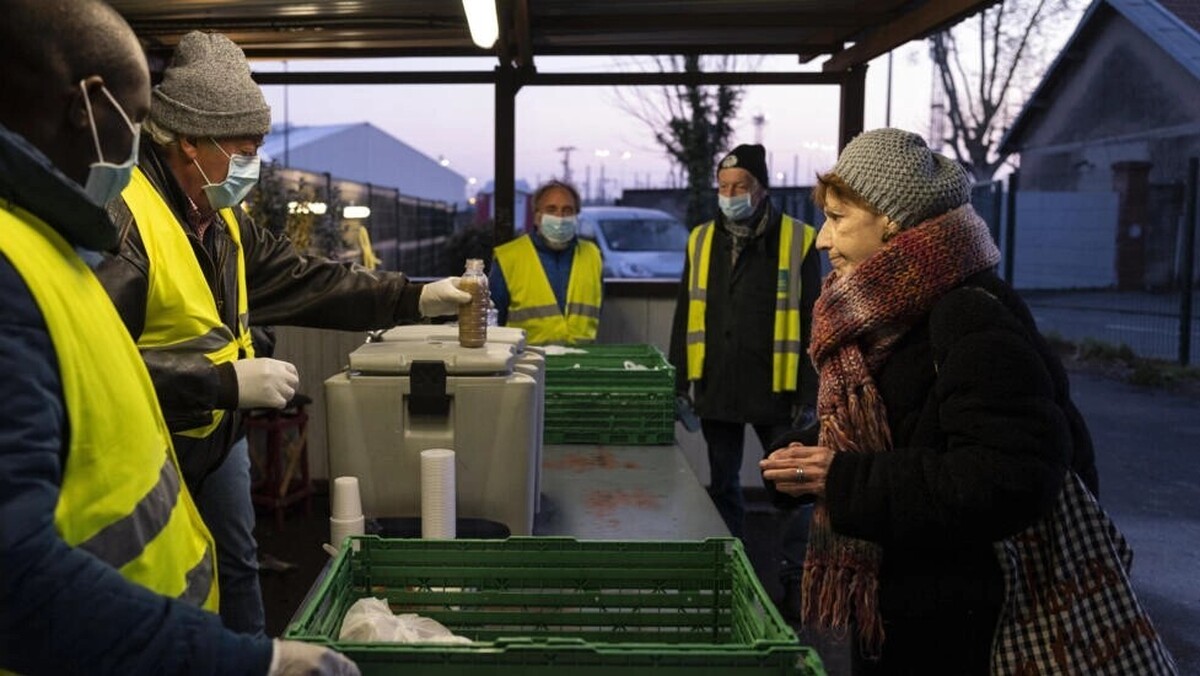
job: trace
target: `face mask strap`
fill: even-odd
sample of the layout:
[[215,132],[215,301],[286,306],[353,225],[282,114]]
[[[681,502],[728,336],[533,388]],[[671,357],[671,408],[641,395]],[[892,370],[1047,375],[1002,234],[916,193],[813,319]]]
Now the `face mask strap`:
[[[134,139],[132,150],[134,156],[136,156],[140,128],[140,124],[133,123],[115,98],[104,85],[101,85],[101,92],[109,101],[126,124]],[[87,88],[86,89],[86,79],[80,81],[80,85],[97,154],[98,162],[103,163],[105,162],[94,118],[93,110]]]
[[[86,79],[82,79],[79,83],[83,97],[85,107],[89,120],[90,128],[95,145],[97,156],[99,162],[104,162],[104,159],[94,119],[93,110],[90,101],[90,97],[86,87]],[[121,116],[125,117],[123,111]]]
[[233,156],[225,151],[213,137],[208,137],[209,139],[218,149],[227,159],[232,160]]
[[193,163],[201,174],[202,177],[207,185],[214,185],[203,170],[196,159],[193,158]]
[[139,132],[139,125],[132,122],[115,98],[103,84],[100,90],[108,99],[124,121],[132,133],[137,136]]

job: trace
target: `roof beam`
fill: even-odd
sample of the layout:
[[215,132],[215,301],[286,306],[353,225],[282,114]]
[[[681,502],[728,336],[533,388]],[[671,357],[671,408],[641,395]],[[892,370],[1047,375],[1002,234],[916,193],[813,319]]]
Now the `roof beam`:
[[494,51],[498,58],[501,67],[507,67],[513,62],[513,48],[511,42],[513,35],[513,0],[496,0],[495,4],[499,31],[498,38],[494,46]]
[[837,11],[711,12],[694,10],[681,12],[631,12],[620,14],[541,15],[532,24],[540,32],[567,30],[599,31],[630,30],[647,31],[658,27],[673,30],[706,29],[735,29],[747,31],[759,28],[777,29],[781,28],[804,29],[814,26],[825,28],[852,28],[867,23],[886,22],[893,14],[867,11],[853,12]]
[[539,73],[530,74],[524,82],[529,85],[558,86],[648,86],[671,85],[839,85],[844,81],[844,75],[840,73],[802,72],[705,72],[695,73],[673,72],[643,73]]
[[929,0],[916,9],[901,15],[893,21],[883,23],[849,48],[835,54],[822,65],[825,72],[844,71],[867,62],[912,40],[923,37],[959,20],[995,4],[998,0]]
[[494,71],[415,71],[409,72],[397,71],[279,72],[255,72],[251,74],[259,85],[410,85],[433,84],[494,84],[496,75]]
[[723,43],[718,46],[710,45],[691,45],[679,43],[666,43],[659,41],[642,44],[633,43],[584,45],[577,44],[541,45],[537,46],[537,54],[543,56],[621,56],[660,55],[756,55],[779,54],[791,55],[814,54],[830,54],[841,50],[843,42],[765,42]]
[[[545,86],[651,86],[684,84],[707,85],[842,85],[846,76],[841,73],[803,72],[712,72],[690,73],[676,72],[654,73],[553,73],[529,72],[520,77],[520,85]],[[494,84],[496,75],[491,71],[344,71],[312,72],[256,72],[251,73],[259,85],[405,85],[428,84]]]
[[516,64],[519,69],[531,69],[534,65],[528,0],[515,0],[513,13],[514,25],[514,34],[516,42]]
[[190,30],[227,32],[248,31],[280,34],[297,33],[321,33],[339,31],[349,31],[360,34],[375,31],[407,32],[456,31],[460,34],[464,23],[456,17],[431,17],[415,18],[393,17],[298,17],[276,18],[246,18],[216,15],[193,19],[131,19],[130,25],[138,35],[180,35]]
[[[247,45],[243,49],[248,59],[257,60],[282,60],[316,58],[361,58],[416,57],[420,56],[435,57],[471,57],[488,56],[475,46],[450,47],[432,44],[415,46],[410,43],[366,42],[347,45],[342,41],[325,44],[291,44]],[[164,45],[151,45],[149,49],[170,53],[174,48]],[[241,44],[234,37],[230,36],[231,41]]]

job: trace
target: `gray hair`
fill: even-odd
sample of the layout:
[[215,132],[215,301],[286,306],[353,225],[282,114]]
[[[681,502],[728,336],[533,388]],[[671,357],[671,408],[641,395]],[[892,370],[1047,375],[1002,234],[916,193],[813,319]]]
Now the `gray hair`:
[[533,195],[532,202],[535,210],[539,209],[541,200],[550,190],[557,189],[566,191],[572,198],[575,204],[575,209],[577,213],[581,207],[581,198],[577,189],[572,185],[566,182],[555,179],[553,179],[543,184],[536,189]]
[[166,128],[156,121],[151,117],[147,116],[142,125],[142,130],[148,134],[156,145],[161,146],[168,146],[177,143],[179,139],[179,135],[173,131]]

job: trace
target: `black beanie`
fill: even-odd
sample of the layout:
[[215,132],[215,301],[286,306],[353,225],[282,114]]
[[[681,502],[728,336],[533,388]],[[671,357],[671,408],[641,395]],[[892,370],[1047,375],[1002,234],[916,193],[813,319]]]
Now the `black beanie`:
[[736,168],[744,169],[753,175],[764,189],[769,187],[768,170],[766,164],[766,155],[764,146],[760,144],[743,144],[737,146],[722,159],[718,166],[718,174],[721,169]]

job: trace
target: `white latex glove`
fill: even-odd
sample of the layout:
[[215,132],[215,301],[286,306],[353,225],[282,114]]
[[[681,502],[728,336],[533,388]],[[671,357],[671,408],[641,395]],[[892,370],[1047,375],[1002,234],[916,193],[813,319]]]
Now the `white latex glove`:
[[238,388],[238,407],[243,409],[252,408],[283,408],[293,397],[299,382],[297,370],[291,363],[268,358],[237,360],[233,364],[236,375]]
[[459,289],[460,277],[449,277],[425,285],[422,289],[419,301],[419,311],[423,317],[434,317],[457,314],[459,306],[471,301],[471,294]]
[[321,646],[301,642],[274,639],[272,659],[267,676],[362,676],[359,668],[348,658],[337,652]]

